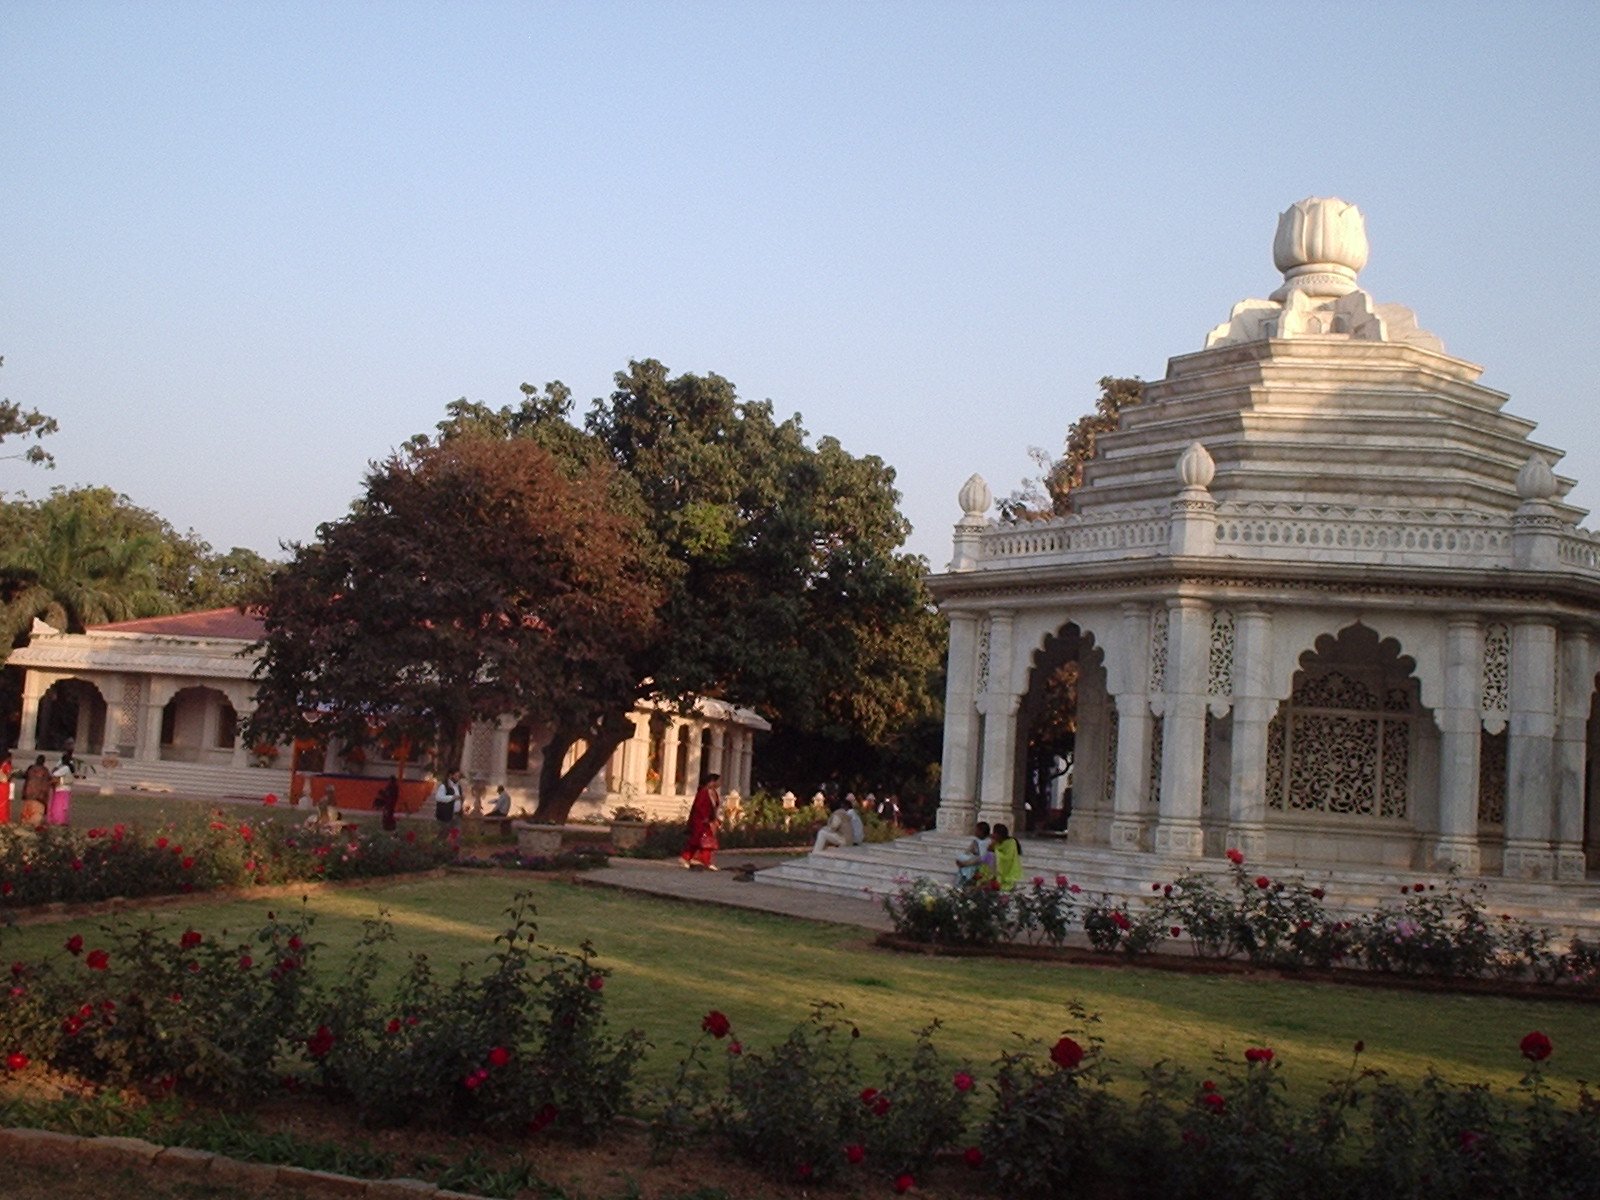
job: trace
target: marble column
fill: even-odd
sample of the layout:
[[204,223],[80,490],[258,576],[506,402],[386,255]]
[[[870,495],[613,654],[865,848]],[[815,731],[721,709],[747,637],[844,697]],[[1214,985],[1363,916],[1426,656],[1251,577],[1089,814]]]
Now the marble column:
[[1527,619],[1512,624],[1509,671],[1508,775],[1505,822],[1504,876],[1530,879],[1550,879],[1554,875],[1552,782],[1556,654],[1556,630],[1547,620]]
[[[36,752],[37,727],[40,703],[50,682],[37,670],[26,670],[24,678],[21,721],[17,748],[19,752]],[[23,768],[23,764],[18,763],[19,773]]]
[[711,763],[709,769],[721,775],[726,775],[726,747],[727,731],[725,726],[718,724],[713,727],[712,732]]
[[1112,848],[1135,851],[1147,849],[1150,816],[1148,802],[1149,762],[1152,721],[1147,690],[1150,676],[1150,612],[1145,605],[1132,603],[1121,606],[1122,626],[1120,675],[1124,689],[1113,696],[1118,719],[1112,818],[1109,839]]
[[968,834],[975,820],[979,719],[975,699],[979,618],[975,614],[957,611],[950,614],[944,737],[941,777],[941,792],[937,816],[937,827],[940,832]]
[[1156,852],[1174,857],[1197,858],[1203,854],[1203,832],[1200,820],[1204,785],[1203,768],[1211,625],[1211,605],[1193,598],[1179,597],[1169,600],[1167,695],[1163,720],[1160,807],[1155,836]]
[[1444,646],[1444,697],[1435,714],[1439,730],[1439,793],[1438,835],[1432,850],[1435,864],[1442,868],[1454,865],[1463,875],[1477,875],[1482,863],[1478,838],[1479,766],[1484,655],[1484,635],[1478,617],[1461,613],[1448,618]]
[[1554,795],[1555,878],[1582,882],[1586,872],[1583,839],[1587,729],[1593,683],[1597,667],[1596,641],[1591,633],[1582,630],[1566,630],[1561,634],[1559,696],[1553,759]]
[[708,768],[702,765],[702,727],[698,718],[690,726],[690,739],[688,757],[688,785],[691,792],[698,790],[702,775]]
[[1240,850],[1249,858],[1260,858],[1265,852],[1267,802],[1266,781],[1269,727],[1280,703],[1271,693],[1271,615],[1266,609],[1244,608],[1234,612],[1234,630],[1232,745],[1228,791],[1230,799],[1227,847]]
[[146,702],[139,743],[136,748],[135,759],[141,761],[157,762],[161,760],[161,736],[165,704],[152,701]]
[[1018,798],[1015,794],[1017,714],[1021,697],[1011,691],[1013,612],[1001,609],[990,615],[989,666],[985,690],[977,699],[978,712],[984,717],[981,776],[978,818],[991,824],[1002,823],[1017,829],[1016,811]]

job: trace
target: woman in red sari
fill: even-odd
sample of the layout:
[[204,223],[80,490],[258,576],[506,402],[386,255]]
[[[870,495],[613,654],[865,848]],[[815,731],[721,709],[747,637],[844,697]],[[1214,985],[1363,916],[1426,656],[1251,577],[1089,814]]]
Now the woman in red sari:
[[683,867],[688,870],[697,863],[710,871],[718,870],[712,860],[718,845],[716,829],[721,802],[719,773],[709,774],[695,796],[690,810],[686,842],[680,860]]

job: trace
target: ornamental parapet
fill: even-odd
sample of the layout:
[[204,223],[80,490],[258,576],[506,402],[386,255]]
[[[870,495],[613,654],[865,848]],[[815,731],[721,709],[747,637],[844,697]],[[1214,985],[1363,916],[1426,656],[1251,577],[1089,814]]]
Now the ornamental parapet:
[[1130,509],[1087,516],[1080,514],[1025,524],[992,526],[981,535],[980,561],[983,565],[1016,566],[1055,561],[1096,562],[1132,557],[1151,557],[1166,552],[1170,535],[1170,519],[1165,505],[1159,509]]
[[[1514,518],[1507,514],[1262,502],[1221,501],[1215,504],[1215,557],[1250,560],[1490,569],[1512,569]],[[978,570],[1166,557],[1169,553],[1170,505],[1066,516],[1036,523],[991,525],[979,535]],[[1560,570],[1600,578],[1600,533],[1567,527],[1552,533]]]

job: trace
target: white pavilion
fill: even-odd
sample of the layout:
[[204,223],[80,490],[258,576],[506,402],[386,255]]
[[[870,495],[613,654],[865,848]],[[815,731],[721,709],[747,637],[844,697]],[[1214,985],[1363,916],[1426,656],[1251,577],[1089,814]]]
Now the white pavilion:
[[1024,752],[1050,676],[1076,663],[1074,773],[1065,843],[1029,839],[1024,858],[1037,870],[1095,868],[1113,889],[1219,860],[1232,847],[1254,861],[1367,880],[1373,897],[1397,874],[1448,870],[1489,880],[1536,908],[1590,905],[1586,869],[1600,865],[1600,813],[1591,798],[1600,752],[1596,691],[1600,654],[1600,536],[1577,526],[1584,513],[1562,500],[1573,483],[1552,471],[1562,452],[1529,439],[1535,423],[1503,411],[1508,396],[1479,385],[1480,367],[1450,355],[1406,307],[1378,302],[1357,281],[1369,249],[1360,211],[1339,199],[1307,198],[1280,215],[1272,256],[1284,279],[1269,298],[1242,300],[1196,352],[1178,356],[1099,443],[1068,515],[1027,524],[991,520],[991,489],[976,475],[965,484],[950,566],[928,582],[951,625],[939,829],[880,861],[847,877],[836,851],[786,873],[797,886],[887,888],[887,871],[945,873],[953,840],[980,819],[1024,829]]

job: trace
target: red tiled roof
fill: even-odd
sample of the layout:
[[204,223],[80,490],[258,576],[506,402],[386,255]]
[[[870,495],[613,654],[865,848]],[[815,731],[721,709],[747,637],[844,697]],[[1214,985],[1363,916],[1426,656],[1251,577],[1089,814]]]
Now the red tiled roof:
[[243,613],[234,607],[137,619],[91,626],[87,632],[107,631],[198,638],[224,638],[253,641],[262,637],[264,625],[260,617]]

